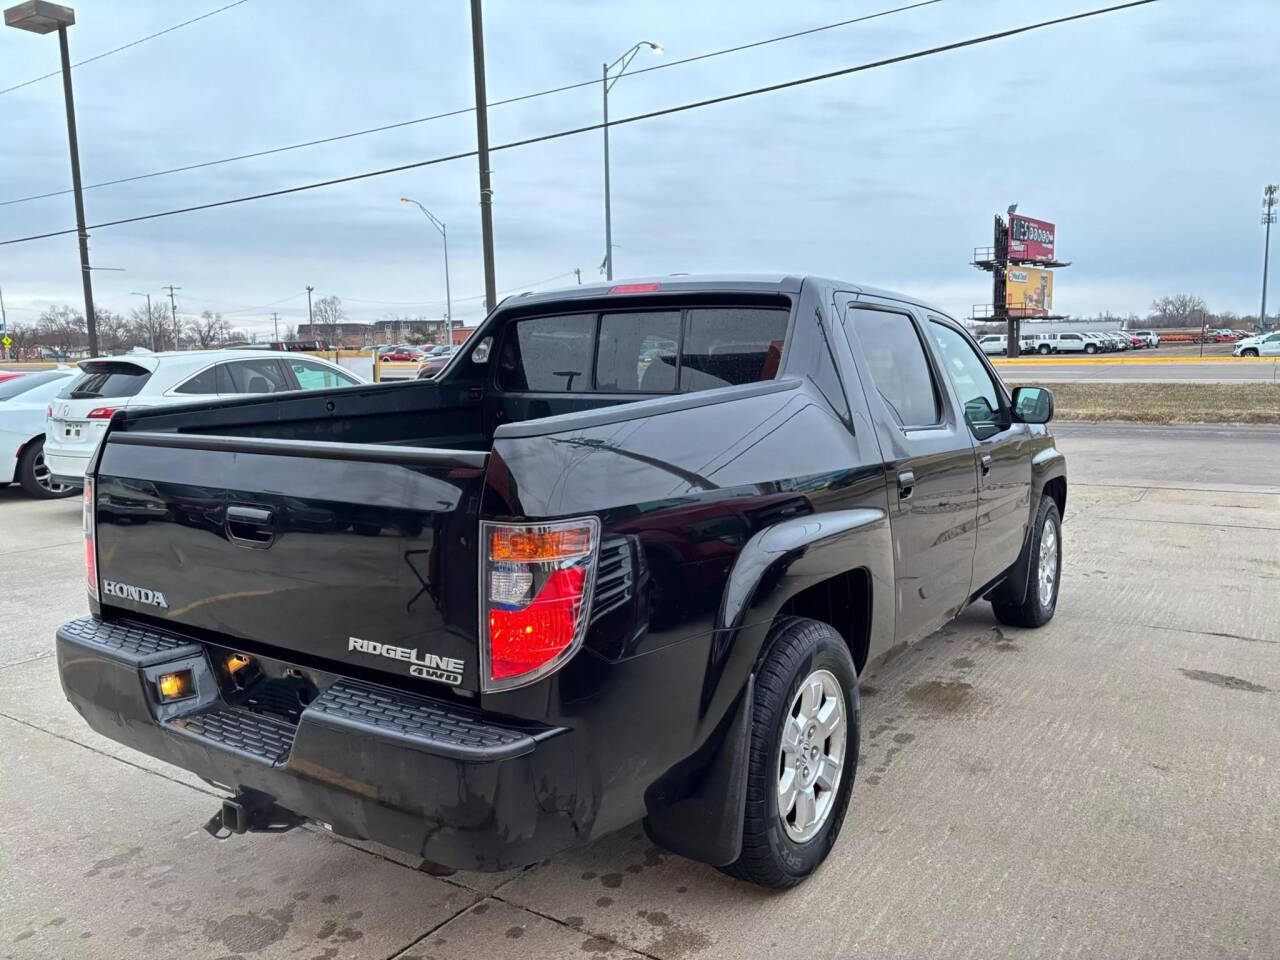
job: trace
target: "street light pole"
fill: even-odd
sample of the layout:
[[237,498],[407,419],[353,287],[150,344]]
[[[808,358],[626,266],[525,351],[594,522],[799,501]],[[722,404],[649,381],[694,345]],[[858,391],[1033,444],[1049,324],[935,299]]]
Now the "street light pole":
[[[148,328],[152,328],[152,316],[151,297],[150,293],[131,292],[130,294],[146,298],[147,308],[147,322]],[[156,351],[157,347],[156,338],[153,331],[152,349]]]
[[[604,174],[605,253],[604,264],[607,280],[613,280],[613,250],[611,224],[611,209],[608,96],[610,88],[625,72],[640,49],[646,46],[658,55],[663,51],[659,44],[648,41],[642,41],[637,43],[611,64],[604,62],[602,72]],[[611,80],[610,71],[621,62],[621,68]]]
[[482,246],[485,280],[485,307],[486,313],[496,307],[496,284],[493,242],[492,191],[490,178],[487,112],[487,102],[481,0],[471,0],[470,5],[473,47],[473,66],[477,131],[477,154],[479,178],[482,236]]
[[98,354],[96,318],[94,309],[79,158],[70,61],[66,28],[75,23],[75,14],[72,8],[40,0],[28,0],[5,10],[5,25],[39,34],[46,34],[56,29],[58,33],[76,218],[87,333],[90,355]]
[[446,319],[449,345],[453,344],[453,332],[449,267],[447,241],[447,227],[445,223],[431,213],[419,202],[410,198],[400,197],[400,203],[416,205],[442,236],[444,260],[446,291]]

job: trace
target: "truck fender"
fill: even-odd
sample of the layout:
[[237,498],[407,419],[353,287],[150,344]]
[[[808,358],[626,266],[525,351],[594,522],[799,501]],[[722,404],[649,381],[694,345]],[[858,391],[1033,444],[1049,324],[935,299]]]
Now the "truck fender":
[[1023,545],[1018,557],[1006,576],[995,588],[986,594],[984,598],[997,603],[1019,605],[1024,602],[1029,584],[1032,563],[1030,554],[1033,542],[1035,518],[1047,484],[1052,480],[1066,477],[1065,456],[1054,447],[1048,447],[1035,454],[1031,461],[1032,479],[1029,500],[1029,519]]
[[[746,798],[745,793],[750,751],[756,665],[764,654],[772,623],[785,602],[807,586],[859,567],[873,566],[873,582],[886,588],[892,597],[892,558],[886,509],[860,508],[804,516],[783,521],[755,534],[740,551],[723,595],[703,689],[704,716],[726,718],[717,724],[700,748],[661,778],[646,794],[646,832],[656,844],[689,858],[719,866],[734,862],[740,853]],[[881,627],[892,640],[892,603],[883,606]]]

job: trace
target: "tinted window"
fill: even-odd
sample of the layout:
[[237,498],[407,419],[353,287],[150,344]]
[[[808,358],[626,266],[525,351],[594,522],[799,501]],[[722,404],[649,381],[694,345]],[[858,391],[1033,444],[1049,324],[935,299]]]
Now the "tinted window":
[[680,362],[680,391],[686,392],[773,379],[778,371],[788,319],[788,311],[768,308],[729,307],[725,308],[698,308],[687,311],[685,333]]
[[150,372],[142,367],[131,363],[118,361],[95,361],[81,364],[82,374],[74,378],[66,390],[58,395],[62,398],[119,398],[135,396],[150,378]]
[[286,391],[291,389],[278,362],[273,359],[255,359],[251,360],[229,362],[223,365],[231,383],[230,391],[222,390],[222,392],[262,394]]
[[851,308],[847,316],[854,326],[857,340],[861,342],[872,380],[888,408],[901,426],[920,426],[936,424],[940,419],[938,396],[922,343],[910,318],[906,314]]
[[189,379],[175,389],[175,393],[194,395],[218,394],[216,371],[216,367],[212,366]]
[[676,388],[678,351],[681,316],[679,311],[604,314],[601,319],[596,370],[597,389],[603,391],[673,392]]
[[291,356],[287,361],[302,390],[341,387],[359,382],[322,364]]
[[591,390],[591,376],[595,337],[596,319],[594,315],[561,316],[522,319],[509,327],[504,337],[499,364],[499,385],[506,390],[523,391],[587,392]]
[[0,402],[20,395],[38,386],[57,381],[68,379],[68,375],[60,371],[47,371],[38,373],[25,374],[0,383]]
[[959,332],[941,323],[930,322],[930,332],[938,346],[943,366],[947,371],[955,387],[963,408],[966,421],[976,437],[984,439],[1007,427],[1008,422],[1000,392],[979,355]]

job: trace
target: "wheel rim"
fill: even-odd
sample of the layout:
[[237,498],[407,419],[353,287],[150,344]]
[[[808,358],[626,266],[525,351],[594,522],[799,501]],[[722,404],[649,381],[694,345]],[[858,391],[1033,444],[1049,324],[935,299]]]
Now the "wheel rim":
[[1045,523],[1042,531],[1037,575],[1039,600],[1042,608],[1048,608],[1053,600],[1055,586],[1057,579],[1059,561],[1058,540],[1056,524],[1050,520]]
[[785,720],[778,755],[778,812],[783,828],[790,839],[798,843],[809,841],[819,832],[831,814],[842,775],[846,741],[845,700],[839,681],[830,671],[819,669],[808,675],[798,689]]
[[45,462],[42,450],[35,457],[33,463],[33,477],[36,483],[42,490],[54,495],[66,493],[70,489],[69,485],[60,483],[54,480],[52,475]]

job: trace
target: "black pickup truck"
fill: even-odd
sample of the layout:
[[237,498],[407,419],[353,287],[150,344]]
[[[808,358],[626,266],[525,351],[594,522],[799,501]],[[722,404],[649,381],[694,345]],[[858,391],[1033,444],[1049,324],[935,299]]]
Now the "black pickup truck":
[[90,614],[58,629],[58,665],[66,696],[97,732],[196,773],[231,795],[207,826],[215,835],[287,828],[306,821],[422,856],[429,869],[502,869],[529,863],[641,820],[656,844],[766,886],[792,886],[821,864],[841,828],[853,783],[859,748],[858,676],[870,659],[934,631],[973,601],[988,599],[1001,623],[1038,627],[1054,614],[1059,581],[1066,466],[1047,429],[1053,397],[1041,388],[1006,389],[967,331],[937,310],[907,297],[816,277],[682,277],[510,297],[497,307],[436,379],[117,413],[86,477],[84,521]]

